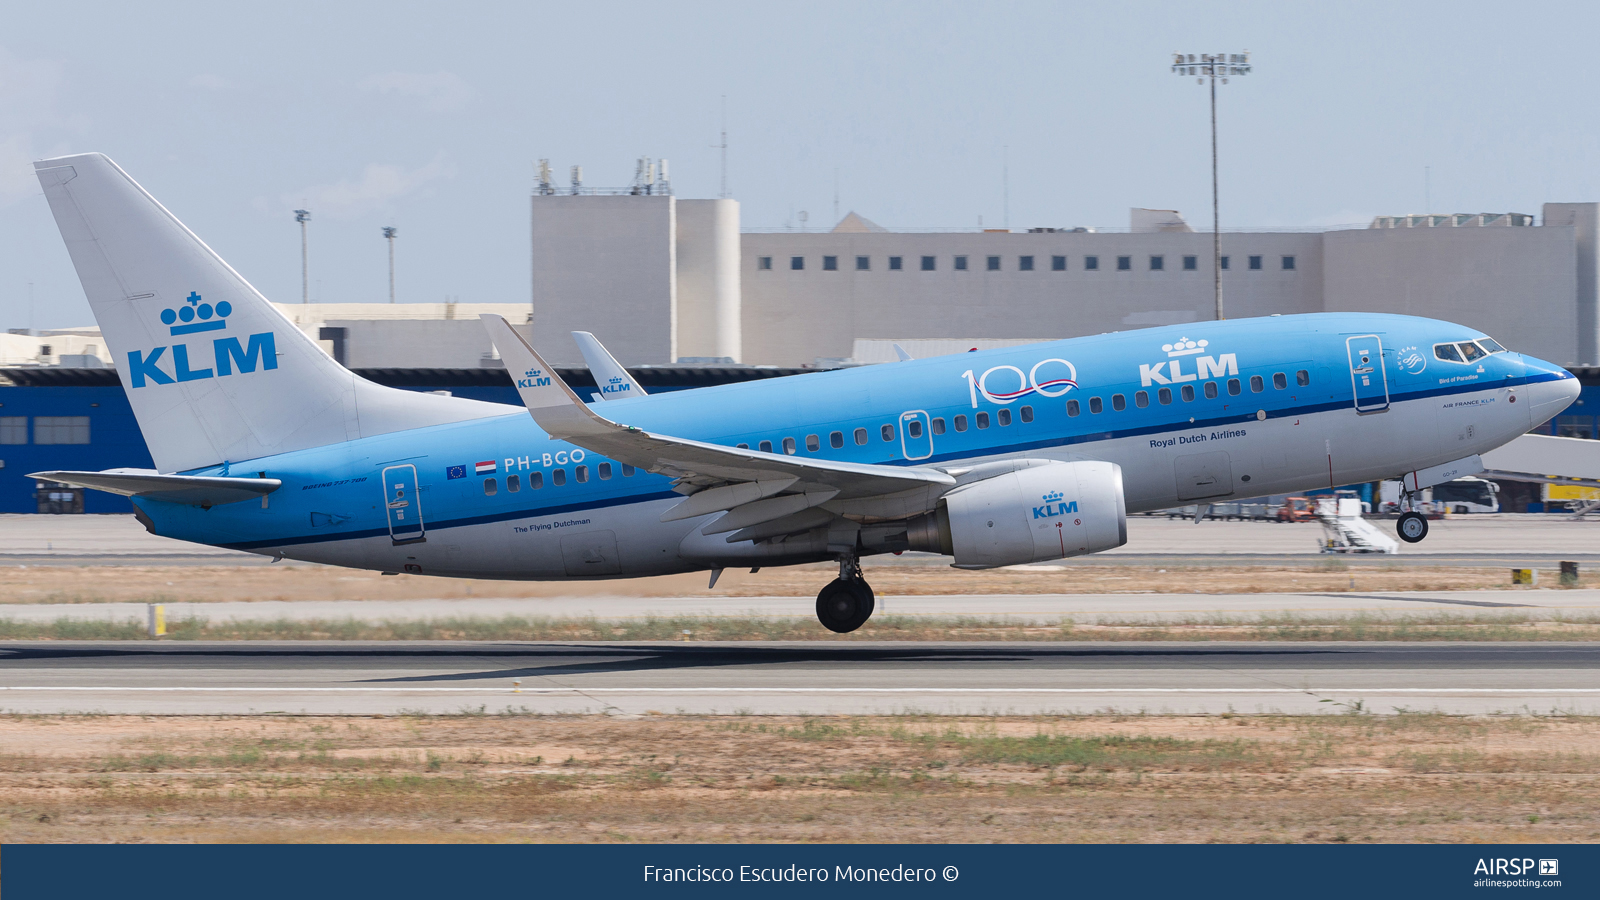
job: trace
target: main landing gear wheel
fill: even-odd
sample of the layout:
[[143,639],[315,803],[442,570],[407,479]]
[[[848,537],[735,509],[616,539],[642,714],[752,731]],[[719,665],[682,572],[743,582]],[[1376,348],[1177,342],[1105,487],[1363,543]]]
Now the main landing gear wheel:
[[1421,541],[1428,535],[1429,527],[1427,519],[1422,515],[1414,511],[1405,513],[1397,520],[1396,527],[1399,538],[1409,543],[1416,543]]
[[869,619],[875,609],[875,596],[869,585],[860,578],[839,578],[827,585],[818,595],[816,609],[819,620],[828,629],[837,633],[847,633],[855,631]]

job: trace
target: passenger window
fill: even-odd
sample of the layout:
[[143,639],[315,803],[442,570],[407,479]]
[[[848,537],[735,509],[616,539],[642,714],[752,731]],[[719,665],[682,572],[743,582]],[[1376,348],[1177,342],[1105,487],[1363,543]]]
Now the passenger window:
[[497,494],[498,490],[498,485],[495,478],[486,478],[483,483],[483,489],[486,496],[493,496]]
[[555,486],[563,486],[566,482],[566,474],[564,469],[558,468],[552,471],[552,484]]
[[1112,406],[1115,411],[1123,411],[1126,407],[1126,401],[1124,395],[1119,393],[1112,395]]
[[1073,399],[1067,401],[1066,409],[1069,417],[1077,417],[1080,413],[1080,406],[1077,400]]
[[623,477],[632,477],[635,473],[635,467],[628,464],[622,464],[621,469]]
[[532,491],[543,488],[543,475],[539,472],[532,472],[529,477],[529,486]]
[[1103,410],[1103,403],[1101,398],[1097,396],[1095,397],[1091,397],[1089,401],[1089,409],[1092,414],[1100,414]]
[[1207,399],[1215,399],[1219,392],[1215,381],[1207,381],[1204,386],[1204,394]]
[[806,435],[805,441],[808,452],[816,452],[820,450],[820,441],[817,434]]
[[513,474],[506,477],[506,488],[510,492],[520,492],[521,483],[519,475]]
[[1163,387],[1158,390],[1158,400],[1161,405],[1169,405],[1172,401],[1172,393],[1169,388]]
[[885,424],[881,426],[881,432],[882,440],[886,442],[893,442],[895,439],[895,427],[891,424]]
[[916,439],[922,437],[923,428],[920,420],[913,420],[907,423],[907,430],[909,437]]
[[968,427],[967,417],[964,415],[956,415],[953,421],[954,427],[957,432],[965,432]]
[[1228,392],[1230,396],[1236,396],[1240,394],[1242,389],[1241,383],[1239,379],[1228,379],[1227,386]]
[[987,429],[990,425],[990,418],[988,412],[980,412],[975,415],[975,422],[978,429]]
[[856,428],[854,431],[854,442],[858,445],[864,445],[868,443],[869,437],[867,429],[863,428]]
[[769,453],[773,451],[772,441],[764,440],[759,442],[758,449],[762,452],[767,452]]
[[1469,363],[1474,361],[1486,355],[1482,349],[1477,344],[1469,342],[1462,342],[1459,347],[1465,361]]
[[1195,398],[1195,393],[1192,385],[1184,385],[1181,389],[1181,397],[1184,402],[1192,402]]
[[1298,386],[1309,386],[1311,382],[1310,376],[1308,370],[1298,370],[1296,373],[1296,382]]
[[946,422],[942,417],[938,417],[931,420],[931,430],[933,435],[941,435],[946,433]]
[[1032,407],[1024,405],[1019,410],[1019,415],[1022,423],[1031,423],[1034,418],[1034,411]]
[[1259,393],[1263,391],[1265,387],[1263,378],[1258,375],[1254,375],[1249,378],[1250,384],[1250,388],[1252,392]]
[[1275,389],[1281,390],[1287,388],[1287,380],[1284,373],[1274,373],[1273,378],[1273,384]]
[[1434,350],[1436,358],[1445,361],[1458,362],[1462,361],[1458,352],[1454,344],[1441,344],[1435,345]]
[[782,448],[784,453],[788,455],[794,455],[797,449],[795,440],[791,437],[786,437],[782,439]]
[[1147,392],[1142,390],[1135,393],[1135,405],[1139,408],[1146,408],[1149,404],[1149,396]]
[[844,445],[844,437],[841,431],[835,431],[830,433],[829,440],[830,446],[834,449],[841,449]]
[[575,466],[575,475],[577,483],[587,483],[588,479],[588,467],[584,465]]
[[998,424],[1003,427],[1011,425],[1011,410],[1002,408],[997,413]]

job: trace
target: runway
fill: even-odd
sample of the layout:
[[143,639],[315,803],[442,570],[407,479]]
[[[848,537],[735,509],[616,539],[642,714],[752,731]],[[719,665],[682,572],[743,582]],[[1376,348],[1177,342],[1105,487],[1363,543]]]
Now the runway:
[[1584,643],[1380,643],[992,643],[708,644],[218,643],[150,644],[53,642],[0,644],[0,708],[8,713],[237,714],[569,713],[574,714],[1061,714],[1099,712],[1189,714],[1437,711],[1451,713],[1600,713],[1600,646]]

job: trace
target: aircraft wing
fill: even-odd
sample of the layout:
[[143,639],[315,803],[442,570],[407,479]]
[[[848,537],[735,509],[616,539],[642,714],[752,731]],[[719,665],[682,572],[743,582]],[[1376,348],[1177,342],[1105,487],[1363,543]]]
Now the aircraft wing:
[[957,484],[951,475],[933,468],[872,465],[800,457],[734,448],[654,433],[604,418],[582,401],[502,317],[484,314],[482,318],[534,421],[552,437],[627,464],[676,479],[675,489],[691,495],[662,518],[667,521],[732,510],[707,532],[730,531],[788,516],[832,500],[871,497],[929,488],[943,489]]
[[53,471],[30,473],[27,478],[50,481],[124,495],[142,497],[208,508],[212,506],[258,499],[279,489],[282,483],[280,479],[158,474],[155,470],[113,469],[99,472],[81,471]]
[[624,367],[610,354],[591,332],[575,331],[571,333],[593,376],[599,389],[598,397],[602,400],[612,400],[646,396],[646,392]]

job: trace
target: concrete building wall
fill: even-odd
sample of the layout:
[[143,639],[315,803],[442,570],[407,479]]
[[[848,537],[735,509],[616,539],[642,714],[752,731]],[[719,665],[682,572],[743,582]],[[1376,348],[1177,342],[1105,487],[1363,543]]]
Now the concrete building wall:
[[1329,311],[1389,312],[1443,319],[1478,328],[1508,347],[1557,363],[1571,363],[1578,359],[1577,251],[1573,226],[1379,229],[1336,231],[1324,234],[1324,308]]
[[[856,338],[1016,338],[1055,339],[1212,318],[1211,236],[1197,233],[1080,234],[985,233],[788,233],[743,235],[744,352],[749,363],[806,365],[818,358],[849,357]],[[1223,252],[1230,260],[1222,281],[1229,318],[1321,310],[1321,234],[1224,234]],[[1184,256],[1196,257],[1196,269],[1183,269]],[[1261,256],[1262,268],[1249,269],[1249,256]],[[923,270],[924,256],[934,257],[933,270]],[[1065,270],[1052,268],[1057,256],[1065,257]],[[899,256],[902,269],[890,269],[890,258]],[[991,256],[999,258],[999,270],[988,269]],[[857,257],[867,257],[867,269],[857,269]],[[1118,269],[1119,257],[1126,256],[1130,268]],[[967,269],[956,269],[957,257],[965,257]],[[1086,267],[1089,256],[1098,259],[1097,269]],[[835,257],[837,269],[825,268],[829,256]],[[1293,257],[1293,268],[1284,268],[1284,257]],[[1153,268],[1152,257],[1161,257],[1161,269]]]
[[740,219],[738,201],[727,199],[708,200],[676,200],[676,226],[677,294],[676,347],[677,356],[741,359]]
[[673,363],[677,360],[676,339],[677,292],[675,198],[663,195],[621,196],[532,195],[531,201],[533,334],[535,346],[551,365],[582,365],[582,359],[568,332],[580,330],[593,332],[621,362],[628,365]]
[[1576,245],[1577,362],[1587,365],[1600,364],[1600,252],[1600,203],[1545,203],[1543,209],[1543,224],[1573,227]]

